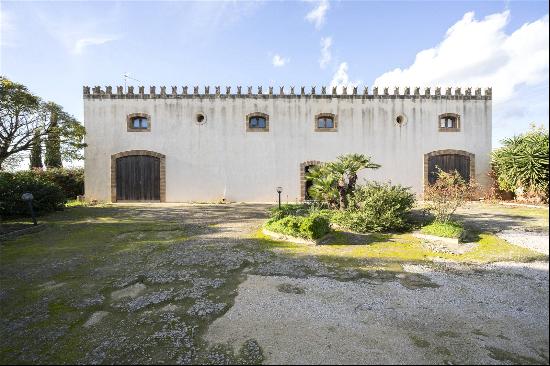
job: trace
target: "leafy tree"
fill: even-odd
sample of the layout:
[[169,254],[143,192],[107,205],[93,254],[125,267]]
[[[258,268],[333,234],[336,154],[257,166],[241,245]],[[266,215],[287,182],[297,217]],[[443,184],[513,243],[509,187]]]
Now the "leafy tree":
[[492,160],[499,186],[502,190],[513,191],[522,191],[529,195],[539,196],[544,200],[548,201],[549,163],[549,134],[547,129],[532,127],[531,131],[524,134],[508,138],[502,141],[503,146],[492,153]]
[[4,77],[0,77],[0,169],[4,169],[4,162],[9,158],[22,152],[31,150],[36,130],[40,138],[45,139],[52,131],[51,118],[48,118],[54,109],[57,114],[57,127],[62,158],[67,160],[82,159],[81,150],[85,145],[83,141],[85,129],[75,118],[64,112],[60,106],[45,103],[37,96],[29,92],[25,86],[14,82]]
[[313,182],[308,193],[317,200],[322,202],[331,207],[337,207],[342,210],[346,209],[348,204],[348,197],[352,194],[355,189],[358,177],[358,172],[363,169],[378,169],[380,165],[373,163],[370,157],[360,154],[349,154],[339,156],[336,161],[322,164],[311,169],[306,176]]
[[35,129],[34,133],[31,150],[30,159],[30,167],[31,169],[35,168],[40,169],[43,167],[42,160],[42,140],[40,134],[40,129]]

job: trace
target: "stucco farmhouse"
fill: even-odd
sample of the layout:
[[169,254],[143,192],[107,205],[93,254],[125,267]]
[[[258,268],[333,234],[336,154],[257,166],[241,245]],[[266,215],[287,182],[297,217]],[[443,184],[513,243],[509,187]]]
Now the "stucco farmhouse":
[[85,86],[83,90],[84,106],[84,121],[87,132],[85,159],[85,193],[87,198],[102,201],[151,201],[172,202],[225,200],[232,201],[265,202],[276,200],[276,187],[283,187],[283,200],[298,201],[308,198],[305,174],[311,166],[347,153],[361,153],[371,156],[382,168],[364,172],[362,178],[410,186],[420,197],[426,185],[435,178],[436,165],[445,170],[456,169],[467,179],[487,186],[490,161],[492,124],[492,90],[450,88],[389,90],[344,88],[339,92],[335,88],[305,89],[263,88],[231,89],[173,87],[168,93],[165,87],[151,87],[147,94],[143,87],[92,88]]

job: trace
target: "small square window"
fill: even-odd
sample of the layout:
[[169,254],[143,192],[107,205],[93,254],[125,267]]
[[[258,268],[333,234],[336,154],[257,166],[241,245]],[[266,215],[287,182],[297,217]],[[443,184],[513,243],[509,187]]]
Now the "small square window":
[[266,126],[266,122],[265,118],[260,118],[262,117],[258,118],[257,117],[258,123],[258,127],[261,128],[265,128]]
[[135,113],[137,114],[132,114],[128,116],[127,120],[128,122],[127,123],[128,131],[150,131],[150,122],[149,117],[150,116],[139,113]]
[[249,123],[249,127],[252,128],[266,128],[266,119],[262,117],[251,117]]
[[445,113],[447,114],[440,115],[439,118],[439,131],[444,132],[448,131],[451,132],[456,132],[460,131],[460,116],[456,114],[450,113]]
[[325,118],[319,118],[318,123],[318,128],[323,128],[327,127],[325,125]]
[[260,113],[254,113],[254,114],[247,116],[247,130],[250,131],[268,131],[269,129],[268,118],[269,118],[266,114]]
[[315,122],[315,130],[318,131],[336,131],[336,127],[335,116],[332,114],[320,114],[322,115],[317,115]]

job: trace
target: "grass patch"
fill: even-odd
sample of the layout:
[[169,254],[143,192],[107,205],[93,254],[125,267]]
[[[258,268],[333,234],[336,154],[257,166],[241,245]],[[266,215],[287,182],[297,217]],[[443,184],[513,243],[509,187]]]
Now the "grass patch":
[[424,234],[431,235],[448,238],[457,238],[459,239],[463,237],[465,233],[464,227],[460,223],[454,222],[443,222],[435,221],[428,225],[423,227],[420,231]]
[[86,207],[90,206],[90,203],[85,201],[79,200],[69,200],[65,203],[65,207],[69,208],[78,207]]

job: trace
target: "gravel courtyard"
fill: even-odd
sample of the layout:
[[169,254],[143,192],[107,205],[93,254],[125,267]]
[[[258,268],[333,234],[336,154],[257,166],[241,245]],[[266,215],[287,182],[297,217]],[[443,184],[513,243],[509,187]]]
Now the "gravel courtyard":
[[162,204],[73,208],[47,217],[44,230],[0,243],[0,363],[137,363],[144,364],[177,363],[244,364],[267,363],[315,364],[418,363],[548,364],[548,285],[548,210],[475,204],[459,212],[460,218],[479,235],[472,251],[462,255],[434,252],[409,234],[374,235],[356,238],[337,234],[327,244],[314,247],[274,241],[258,232],[266,216],[267,205],[176,205]]

